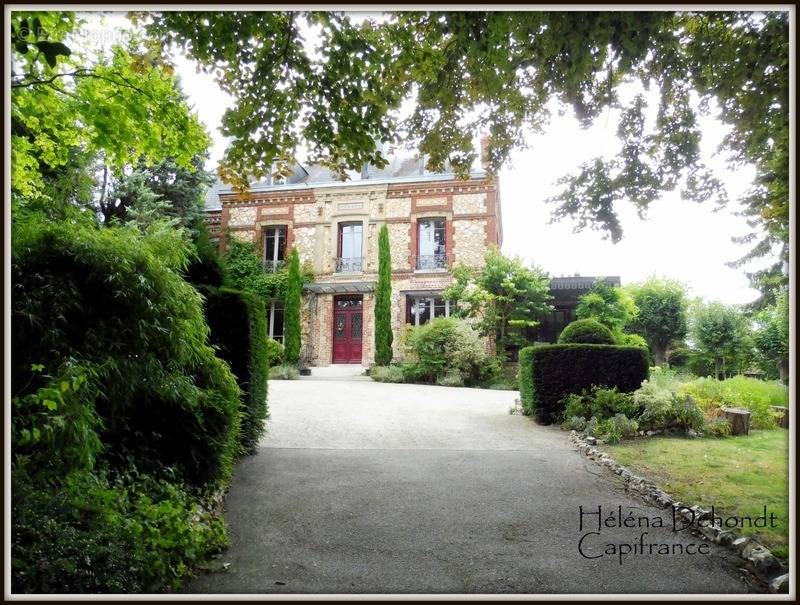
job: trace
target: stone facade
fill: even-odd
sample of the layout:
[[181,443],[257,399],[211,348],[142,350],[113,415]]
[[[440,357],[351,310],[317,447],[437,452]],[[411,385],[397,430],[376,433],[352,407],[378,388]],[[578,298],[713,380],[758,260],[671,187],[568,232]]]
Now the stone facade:
[[[296,247],[302,262],[312,265],[316,281],[307,287],[301,309],[303,357],[311,366],[331,365],[333,358],[334,310],[337,296],[362,297],[362,365],[372,365],[374,342],[374,288],[377,281],[379,230],[385,223],[388,227],[392,264],[392,322],[396,358],[402,358],[402,334],[407,326],[407,295],[436,297],[453,281],[448,269],[417,270],[419,220],[442,219],[445,229],[447,267],[457,262],[480,267],[487,247],[501,244],[500,207],[496,181],[475,177],[464,181],[420,178],[370,184],[369,180],[352,183],[337,183],[304,188],[268,187],[243,195],[220,191],[221,211],[218,215],[222,233],[228,231],[232,237],[260,245],[264,227],[276,225],[286,226],[287,248]],[[359,271],[336,271],[340,228],[345,225],[361,225],[363,261]],[[219,244],[225,247],[224,236]]]
[[486,243],[486,230],[487,222],[483,219],[474,219],[470,220],[462,220],[454,221],[454,250],[456,261],[478,267],[483,266]]
[[453,195],[453,211],[455,215],[482,214],[486,212],[486,193],[478,193],[474,194]]

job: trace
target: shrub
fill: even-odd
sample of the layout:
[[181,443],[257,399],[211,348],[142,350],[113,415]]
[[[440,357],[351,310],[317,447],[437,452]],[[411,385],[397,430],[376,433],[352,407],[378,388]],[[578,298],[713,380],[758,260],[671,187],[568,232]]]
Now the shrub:
[[644,348],[649,350],[649,346],[646,340],[641,336],[637,334],[621,333],[616,336],[616,344],[623,346],[636,346]]
[[294,380],[299,378],[299,372],[296,366],[288,364],[284,364],[282,365],[278,365],[270,368],[269,373],[269,379],[286,380]]
[[112,483],[104,476],[84,472],[70,474],[58,489],[29,482],[20,476],[15,477],[11,532],[12,558],[12,591],[22,593],[110,593],[151,592],[166,586],[176,587],[193,566],[228,544],[223,518],[206,511],[208,504],[186,488],[144,476],[119,478]]
[[637,334],[621,333],[616,333],[615,338],[616,344],[623,346],[636,346],[644,349],[647,353],[648,364],[653,365],[653,357],[650,350],[650,347],[646,340],[641,336]]
[[574,393],[566,396],[563,401],[564,411],[563,415],[565,419],[568,419],[575,416],[580,417],[591,417],[591,407],[589,399],[585,393],[579,394],[575,394]]
[[600,421],[594,429],[593,435],[601,439],[606,443],[611,444],[617,443],[624,438],[636,435],[638,428],[638,423],[634,420],[630,419],[623,414],[615,414],[613,417]]
[[268,344],[265,307],[262,301],[250,293],[223,287],[202,289],[206,299],[205,310],[210,330],[209,342],[217,348],[217,355],[228,363],[241,389],[242,411],[240,442],[243,453],[252,453],[264,431],[264,422],[268,414],[267,403]]
[[717,438],[721,438],[730,436],[732,428],[729,420],[722,418],[719,418],[706,422],[703,428],[704,434]]
[[587,426],[587,422],[585,418],[581,416],[572,415],[567,417],[567,419],[562,423],[562,427],[566,430],[574,430],[579,432],[583,432]]
[[595,417],[593,415],[587,423],[583,431],[583,435],[590,435],[594,436],[597,432],[597,429],[600,421]]
[[483,387],[493,390],[506,390],[519,391],[518,375],[514,375],[512,376],[500,376],[492,378],[483,384]]
[[630,393],[619,393],[616,388],[609,389],[593,387],[589,396],[590,402],[590,410],[591,414],[601,419],[609,418],[617,414],[622,414],[629,417],[636,415],[639,409]]
[[266,346],[267,354],[266,358],[267,360],[267,364],[270,368],[283,362],[284,354],[284,348],[282,344],[276,340],[271,338],[267,338],[267,348]]
[[639,420],[643,430],[654,430],[666,428],[673,420],[673,407],[675,396],[671,391],[664,389],[649,381],[645,381],[640,389],[634,392],[633,399],[642,411]]
[[456,387],[464,387],[464,377],[458,369],[451,369],[447,371],[445,375],[437,378],[436,384],[441,386]]
[[692,398],[688,396],[679,396],[669,390],[661,388],[655,384],[645,381],[640,389],[633,394],[633,400],[643,410],[639,419],[643,430],[660,430],[670,428],[676,428],[684,430],[691,429],[697,431],[703,430],[704,418],[702,413]]
[[575,416],[588,418],[593,416],[601,420],[607,419],[619,413],[632,417],[636,415],[639,409],[630,394],[618,392],[615,388],[609,389],[598,387],[593,387],[588,391],[584,390],[581,394],[573,393],[566,396],[559,405],[564,408],[563,418],[567,419]]
[[593,319],[581,319],[572,322],[565,327],[561,333],[558,340],[558,344],[615,344],[615,339],[611,331],[605,326]]
[[[23,416],[40,412],[26,397],[52,385],[61,388],[59,378],[71,363],[85,368],[86,384],[73,403],[72,418],[98,416],[99,424],[82,423],[74,432],[95,431],[103,446],[101,459],[115,467],[128,467],[133,460],[139,470],[156,474],[171,473],[195,485],[224,481],[230,476],[233,459],[237,451],[240,415],[239,391],[233,375],[207,342],[208,332],[200,295],[176,271],[185,265],[188,249],[178,232],[161,232],[145,237],[129,228],[97,228],[67,223],[52,223],[31,219],[16,224],[12,253],[12,394],[17,400],[15,411],[17,424],[22,430],[26,422]],[[13,452],[18,463],[39,459],[58,458],[63,454],[46,440],[24,445],[19,434],[12,437],[12,448],[18,444],[26,450]],[[86,406],[81,413],[74,406]]]
[[673,405],[673,413],[675,420],[675,425],[684,430],[689,430],[702,431],[704,424],[704,417],[693,398],[686,396],[676,396]]
[[473,385],[488,377],[488,373],[499,371],[499,363],[489,359],[484,344],[477,333],[468,323],[461,319],[440,317],[433,320],[422,326],[413,328],[407,333],[407,338],[413,360],[409,372],[409,376],[413,375],[424,382],[435,383],[449,372],[459,370],[465,384]]
[[410,383],[422,382],[426,380],[426,377],[419,364],[412,362],[405,362],[398,367],[402,370],[403,382]]
[[[522,349],[520,356],[520,382],[523,404],[529,413],[535,414],[540,421],[552,423],[560,419],[563,412],[563,401],[566,395],[581,392],[595,386],[614,388],[621,392],[631,392],[637,389],[649,373],[645,350],[638,347],[626,347],[590,344],[558,344]],[[532,382],[527,383],[529,375]]]
[[391,365],[387,366],[375,366],[370,369],[370,377],[377,382],[394,383],[401,383],[405,382],[405,375],[402,367],[398,365]]
[[680,386],[678,390],[679,394],[690,395],[702,410],[708,413],[723,407],[741,407],[749,410],[752,414],[751,421],[753,428],[760,429],[770,429],[776,427],[775,415],[769,406],[788,406],[788,389],[779,382],[767,382],[751,378],[739,376],[722,381],[711,378],[700,378]]

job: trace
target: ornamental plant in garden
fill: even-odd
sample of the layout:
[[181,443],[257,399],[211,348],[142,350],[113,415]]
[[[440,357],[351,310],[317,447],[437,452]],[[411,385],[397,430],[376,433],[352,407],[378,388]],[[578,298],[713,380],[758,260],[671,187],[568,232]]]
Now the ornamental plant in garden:
[[300,269],[299,256],[296,249],[292,249],[290,254],[285,299],[284,342],[284,359],[286,363],[297,364],[300,358],[301,338],[300,310],[302,291],[302,277]]
[[389,245],[389,238],[387,225],[382,225],[379,235],[378,282],[376,290],[375,301],[375,361],[376,365],[384,366],[390,363],[393,355],[392,348],[393,336],[391,322],[391,253]]

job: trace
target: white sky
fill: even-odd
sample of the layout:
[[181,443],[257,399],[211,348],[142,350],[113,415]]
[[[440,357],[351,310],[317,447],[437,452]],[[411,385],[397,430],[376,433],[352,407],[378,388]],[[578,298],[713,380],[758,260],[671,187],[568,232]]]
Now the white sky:
[[[642,280],[653,274],[679,279],[689,286],[692,295],[731,304],[748,302],[758,297],[758,292],[750,288],[743,269],[730,269],[725,263],[743,256],[748,247],[731,242],[731,237],[751,232],[744,218],[733,215],[738,207],[735,200],[749,185],[755,172],[751,169],[726,170],[722,158],[712,158],[712,153],[725,131],[724,125],[712,119],[702,121],[704,159],[715,168],[717,176],[726,184],[731,201],[726,209],[714,213],[713,203],[699,204],[681,200],[679,192],[666,194],[651,205],[645,220],[639,219],[633,206],[622,201],[617,205],[624,233],[622,241],[616,244],[603,239],[598,231],[572,233],[573,225],[568,219],[549,225],[551,207],[543,201],[556,192],[555,181],[561,176],[575,171],[581,162],[616,149],[616,121],[611,114],[607,120],[600,118],[595,127],[583,131],[569,114],[559,118],[555,112],[545,134],[528,136],[527,149],[515,152],[499,177],[504,232],[503,251],[537,264],[554,276],[575,274],[603,276],[620,275],[624,284]],[[214,138],[208,169],[213,169],[227,144],[218,129],[230,98],[217,87],[212,77],[196,71],[191,60],[180,58],[175,66],[191,104]],[[94,21],[86,27],[114,28],[126,27],[127,21],[120,15],[107,18],[104,26]]]

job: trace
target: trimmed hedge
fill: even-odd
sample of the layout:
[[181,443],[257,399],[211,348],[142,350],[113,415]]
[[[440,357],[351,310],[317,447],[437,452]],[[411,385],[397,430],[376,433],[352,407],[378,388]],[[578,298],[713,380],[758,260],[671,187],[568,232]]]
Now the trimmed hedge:
[[649,372],[646,350],[637,347],[591,344],[557,344],[553,345],[523,348],[520,352],[520,380],[521,402],[526,413],[534,415],[540,421],[550,423],[559,421],[563,412],[564,398],[570,394],[576,394],[595,386],[614,388],[621,392],[632,392],[639,388],[643,380],[647,379]]
[[[12,253],[12,396],[20,402],[15,411],[15,424],[32,432],[33,440],[14,439],[14,460],[27,460],[28,472],[38,474],[48,469],[29,466],[33,461],[62,458],[64,446],[47,446],[56,442],[51,430],[64,434],[58,439],[75,447],[76,437],[95,430],[102,445],[101,460],[110,467],[127,469],[132,461],[138,471],[182,480],[195,485],[217,484],[229,479],[238,445],[239,423],[239,390],[233,375],[207,342],[208,330],[199,293],[176,272],[169,259],[186,258],[188,251],[178,232],[163,234],[156,240],[140,236],[135,230],[29,220],[15,225]],[[28,398],[52,386],[62,389],[70,382],[59,378],[66,368],[78,365],[88,384],[79,390],[68,417],[58,404],[52,418]],[[96,415],[100,422],[96,424],[76,420]]]
[[253,453],[264,430],[264,421],[267,415],[267,380],[269,368],[265,304],[256,296],[248,292],[223,287],[202,289],[206,299],[205,311],[210,330],[209,342],[217,348],[217,355],[228,363],[240,386],[242,403],[242,415],[240,437],[242,453]]
[[558,340],[558,344],[605,344],[612,345],[616,343],[613,333],[605,326],[593,319],[581,319],[572,322],[565,327],[561,333]]
[[521,349],[518,354],[519,366],[518,375],[518,379],[520,394],[520,399],[523,409],[526,414],[530,414],[533,407],[533,372],[531,371],[534,347],[531,346]]
[[224,262],[217,249],[216,245],[212,240],[207,227],[201,219],[195,226],[196,234],[194,244],[196,254],[192,259],[182,273],[187,281],[197,286],[207,286],[218,287],[223,285],[227,280],[227,272]]

